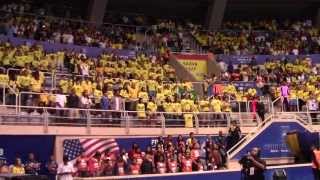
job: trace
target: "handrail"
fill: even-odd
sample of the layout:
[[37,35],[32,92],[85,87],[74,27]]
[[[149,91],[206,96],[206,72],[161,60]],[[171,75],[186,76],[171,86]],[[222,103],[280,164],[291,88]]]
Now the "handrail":
[[274,114],[275,113],[274,106],[276,102],[280,99],[282,98],[280,97],[276,98],[274,101],[273,100],[271,105],[272,109],[272,113]]
[[273,118],[273,115],[270,115],[270,116],[266,118],[263,122],[259,123],[258,126],[253,129],[244,137],[237,143],[227,151],[227,156],[229,157],[238,147],[240,145],[245,141],[248,139],[260,129],[270,120]]
[[[22,108],[20,109],[27,108],[34,109],[38,109],[57,110],[71,110],[86,111],[105,112],[112,112],[129,113],[146,112],[148,111],[140,111],[122,110],[109,110],[97,109],[93,109],[87,108],[89,109],[81,108],[74,108],[58,107],[54,107],[36,106],[28,106],[22,105],[18,107]],[[236,112],[178,112],[181,114],[189,114],[191,113],[195,115],[204,114],[227,114],[236,115],[240,113]],[[177,114],[177,112],[156,112],[154,113],[169,114]],[[17,106],[15,105],[0,105],[0,107],[12,107],[12,108]],[[242,113],[242,112],[239,114],[252,114],[250,113],[244,112]]]

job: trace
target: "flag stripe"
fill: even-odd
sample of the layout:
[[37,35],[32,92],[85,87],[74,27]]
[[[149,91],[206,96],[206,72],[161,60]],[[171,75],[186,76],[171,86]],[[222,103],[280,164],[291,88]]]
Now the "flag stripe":
[[83,145],[89,142],[90,141],[94,140],[92,139],[80,139],[80,143]]
[[118,144],[117,143],[114,143],[104,146],[101,147],[96,150],[96,151],[101,153],[107,150],[108,149],[112,149],[114,147],[118,147]]
[[64,155],[68,156],[69,161],[71,161],[75,159],[81,155],[83,153],[88,157],[94,156],[93,155],[97,152],[98,152],[102,153],[108,150],[111,152],[116,152],[120,149],[115,139],[111,138],[110,139],[106,138],[99,139],[93,138],[94,139],[90,138],[86,139],[68,139],[64,140],[63,145],[64,151]]
[[[93,155],[97,152],[101,152],[106,151],[104,150],[111,148],[109,147],[117,146],[117,144],[115,143],[111,143],[111,144],[108,142],[104,144],[99,144],[96,148],[86,154],[88,157],[94,156]],[[102,151],[99,151],[97,150],[102,149]]]
[[94,145],[94,144],[104,140],[105,139],[92,139],[83,143],[81,143],[82,147],[85,149],[86,149],[91,146]]
[[89,145],[88,146],[84,146],[82,147],[86,150],[84,151],[87,151],[91,148],[97,144],[101,143],[105,141],[109,141],[105,139],[100,139],[99,141],[95,141]]
[[87,154],[87,155],[92,153],[93,152],[97,150],[97,147],[99,147],[103,145],[107,145],[108,144],[113,143],[113,141],[108,140],[105,140],[101,141],[91,145],[90,147],[83,149],[85,150],[85,154]]

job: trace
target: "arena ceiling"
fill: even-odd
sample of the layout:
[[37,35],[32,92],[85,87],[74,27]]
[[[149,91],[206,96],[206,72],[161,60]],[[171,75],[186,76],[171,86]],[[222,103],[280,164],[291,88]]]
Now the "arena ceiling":
[[[256,17],[257,18],[301,18],[315,16],[320,5],[320,0],[228,0],[226,8],[225,19],[239,19]],[[148,14],[154,16],[172,16],[198,20],[204,20],[207,13],[207,10],[211,0],[140,0],[109,0],[107,7],[107,10],[112,11],[117,11]]]

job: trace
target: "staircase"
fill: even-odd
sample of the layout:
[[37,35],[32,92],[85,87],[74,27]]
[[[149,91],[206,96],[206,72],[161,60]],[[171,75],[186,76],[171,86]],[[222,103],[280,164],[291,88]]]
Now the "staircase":
[[[294,113],[286,112],[282,112],[284,113],[278,113],[267,117],[265,121],[259,124],[259,126],[255,128],[250,132],[242,139],[227,152],[229,161],[228,160],[228,164],[229,168],[233,168],[237,169],[240,168],[237,157],[241,156],[241,154],[251,146],[250,143],[261,134],[264,138],[267,134],[274,132],[274,127],[279,127],[275,124],[272,123],[280,123],[279,128],[281,127],[285,127],[288,125],[290,130],[291,130],[300,126],[300,131],[302,127],[302,129],[306,129],[309,133],[315,132],[315,131],[307,120],[302,118],[301,116]],[[276,158],[267,158],[267,164],[278,164],[282,163],[285,164],[294,162],[294,158],[292,157],[278,157]],[[273,129],[270,129],[266,130],[268,127],[273,128]],[[289,125],[288,124],[282,124],[281,126],[281,123],[289,123]],[[294,125],[290,125],[290,123],[293,124]],[[266,134],[262,134],[260,133],[266,133]],[[297,123],[296,126],[294,123]],[[269,143],[271,142],[267,142],[265,143]]]

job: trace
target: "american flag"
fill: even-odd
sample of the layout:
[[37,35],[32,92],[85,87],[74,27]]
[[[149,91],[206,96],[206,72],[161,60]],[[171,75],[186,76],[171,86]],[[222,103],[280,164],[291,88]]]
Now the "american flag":
[[70,161],[75,159],[81,155],[83,152],[86,156],[87,157],[91,157],[97,152],[98,152],[102,153],[109,149],[109,152],[115,152],[119,151],[119,147],[115,139],[110,138],[106,139],[100,139],[96,138],[92,139],[90,138],[86,138],[88,139],[67,139],[63,141],[64,155],[67,156]]

